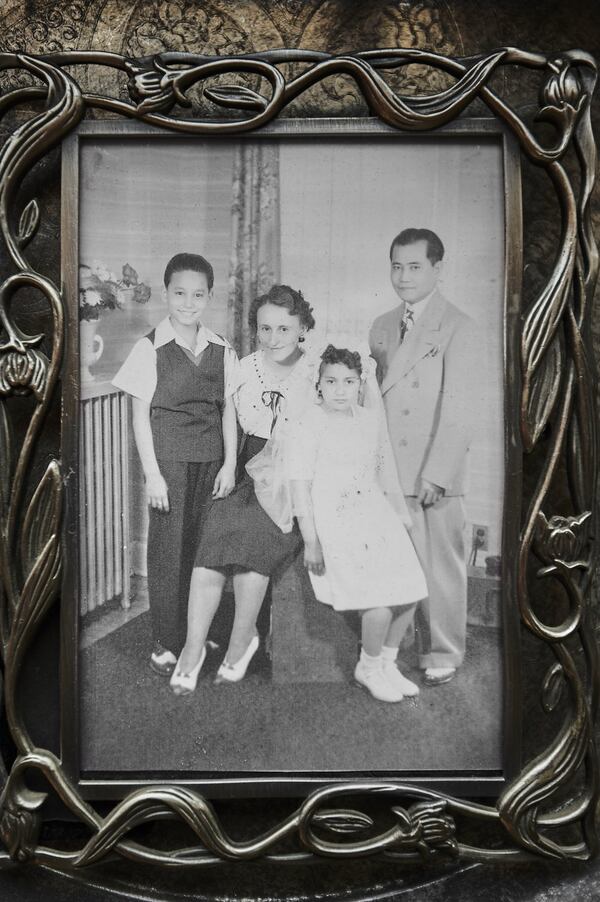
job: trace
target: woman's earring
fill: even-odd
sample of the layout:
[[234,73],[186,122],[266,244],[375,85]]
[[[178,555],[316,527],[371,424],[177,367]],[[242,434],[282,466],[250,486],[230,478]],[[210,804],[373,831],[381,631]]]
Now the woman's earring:
[[298,339],[298,342],[301,343],[305,341],[305,339],[304,335],[301,334]]

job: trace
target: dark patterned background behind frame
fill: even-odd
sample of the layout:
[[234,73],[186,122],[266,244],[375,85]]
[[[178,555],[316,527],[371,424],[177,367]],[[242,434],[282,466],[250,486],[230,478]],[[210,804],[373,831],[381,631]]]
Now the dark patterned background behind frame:
[[[498,35],[496,39],[495,38],[496,42],[498,42],[504,40],[504,36]],[[543,266],[543,253],[539,258],[542,262],[539,266]],[[539,40],[539,32],[536,32],[536,40]],[[443,10],[442,13],[438,13],[438,16],[443,14]],[[546,721],[542,721],[542,724],[548,722]],[[424,40],[428,40],[427,36]],[[517,18],[517,23],[519,20],[517,16]],[[503,20],[507,22],[509,20]],[[559,499],[560,497],[560,491],[559,493]],[[425,32],[427,35],[427,30]],[[513,91],[514,89],[514,84],[513,86]],[[547,18],[546,21],[548,21]],[[513,27],[515,26],[510,26]],[[559,43],[561,42],[556,42]]]
[[[501,593],[473,595],[474,588],[485,580],[481,570],[471,569],[469,648],[471,649],[465,670],[470,671],[469,681],[452,701],[439,698],[440,705],[454,705],[455,715],[446,710],[443,721],[448,732],[434,742],[430,722],[425,718],[431,703],[426,698],[414,711],[412,705],[399,720],[398,750],[385,763],[386,743],[383,748],[372,747],[363,739],[364,751],[357,738],[351,764],[344,768],[341,748],[321,754],[322,765],[301,739],[310,727],[298,719],[302,716],[302,695],[315,684],[320,697],[347,683],[346,666],[307,672],[294,657],[305,653],[299,641],[302,619],[285,626],[285,606],[303,607],[297,593],[297,566],[294,564],[274,582],[271,633],[273,643],[271,677],[266,681],[258,678],[253,690],[269,712],[270,735],[260,740],[273,752],[252,751],[258,738],[249,727],[247,748],[236,734],[226,738],[224,747],[207,726],[201,745],[194,741],[190,759],[189,742],[179,741],[171,749],[166,736],[162,740],[160,711],[168,689],[137,660],[136,697],[120,700],[113,692],[122,683],[113,671],[121,665],[93,652],[98,640],[90,638],[94,632],[104,643],[117,641],[119,626],[101,628],[112,618],[110,612],[87,629],[77,610],[84,587],[77,590],[78,548],[73,543],[66,563],[66,597],[71,602],[63,606],[65,672],[63,707],[66,712],[62,744],[65,766],[74,778],[81,772],[81,786],[86,797],[117,797],[143,780],[163,781],[168,771],[178,774],[178,780],[191,781],[209,795],[299,793],[335,777],[335,771],[366,771],[371,777],[403,773],[409,779],[431,787],[470,796],[499,793],[507,776],[517,774],[520,765],[519,619],[511,599],[515,597],[516,567],[512,551],[517,546],[519,513],[514,500],[520,497],[520,441],[518,432],[518,298],[520,292],[520,180],[518,174],[518,154],[510,135],[491,121],[465,120],[416,141],[371,120],[288,120],[240,140],[249,147],[261,142],[271,148],[278,146],[282,167],[287,155],[292,154],[294,179],[299,179],[302,158],[307,158],[308,180],[314,184],[311,217],[325,215],[314,211],[315,198],[321,195],[316,165],[329,149],[338,167],[360,157],[353,165],[357,174],[366,158],[373,170],[368,194],[379,191],[379,200],[368,207],[356,181],[353,193],[363,197],[359,217],[350,213],[350,198],[345,198],[347,179],[339,178],[340,188],[333,189],[337,226],[329,226],[334,236],[345,218],[356,220],[354,240],[357,244],[335,251],[335,265],[326,255],[325,271],[318,270],[319,247],[307,235],[302,241],[295,235],[301,212],[284,199],[290,194],[285,175],[281,175],[281,270],[283,282],[301,285],[313,305],[322,336],[345,334],[349,342],[360,339],[379,309],[390,305],[386,272],[377,280],[388,250],[379,246],[395,230],[399,214],[392,210],[385,220],[383,209],[392,174],[386,169],[394,160],[416,179],[417,161],[422,157],[420,180],[429,172],[418,191],[418,207],[410,206],[407,192],[398,188],[404,199],[402,221],[430,221],[426,208],[438,209],[434,217],[447,244],[447,268],[444,282],[450,295],[456,295],[458,286],[470,285],[460,302],[478,322],[478,345],[486,349],[477,360],[482,390],[481,405],[477,409],[482,423],[487,417],[488,425],[481,428],[496,437],[482,446],[480,436],[473,445],[474,460],[486,460],[484,472],[474,477],[466,499],[471,521],[483,519],[476,510],[489,509],[490,505],[498,505],[498,530],[492,530],[487,552],[500,555],[502,549]],[[181,166],[187,147],[199,175],[211,158],[240,145],[199,142],[196,148],[179,140],[175,143],[164,133],[119,123],[90,124],[81,128],[63,149],[63,205],[65,210],[62,229],[66,291],[68,297],[76,297],[75,261],[100,257],[112,269],[124,254],[147,274],[152,255],[143,266],[144,246],[158,240],[162,256],[156,263],[180,246],[190,246],[189,229],[195,235],[199,213],[190,197],[191,220],[186,218],[183,202],[177,206],[172,226],[167,225],[166,198],[173,190],[177,199],[177,179],[165,196],[158,182],[153,190],[156,198],[146,201],[135,186],[151,179],[143,163],[145,152],[162,173],[168,155]],[[162,316],[160,301],[156,310],[141,316],[117,310],[102,321],[98,330],[104,335],[104,357],[92,368],[98,375],[93,382],[88,373],[78,400],[76,397],[65,398],[65,469],[81,474],[88,471],[90,450],[100,443],[90,426],[86,436],[84,406],[105,404],[109,380],[119,366],[129,343]],[[458,228],[451,225],[451,219],[460,214],[445,205],[438,182],[454,183],[462,160],[462,179],[469,180],[473,155],[484,153],[486,178],[495,188],[485,194],[479,181],[469,188],[463,181],[463,203],[471,207],[470,239],[453,240]],[[89,557],[85,550],[105,528],[98,524],[107,509],[103,500],[96,501],[89,476],[71,479],[67,504],[71,511],[79,510],[80,546],[85,568]],[[110,213],[110,231],[104,238],[102,206],[109,191],[100,161],[105,153],[112,179],[123,166],[128,178],[117,192],[119,197],[138,197],[133,209]],[[236,709],[231,694],[211,690],[210,681],[202,681],[202,705],[208,705],[209,721],[218,724],[223,715],[223,705]],[[79,332],[76,305],[71,306],[69,335],[72,337],[66,368],[76,382],[79,370],[75,347]],[[356,723],[356,694],[346,689],[344,707],[337,694],[327,704],[337,709],[336,722],[342,732],[341,718],[351,718]],[[152,688],[148,704],[155,704],[157,722],[140,742],[140,730],[151,709],[145,702],[142,722],[135,727],[139,699],[146,698],[144,684]],[[326,655],[328,630],[335,629],[339,645],[339,628],[318,619],[313,598],[304,616],[324,631],[320,656]],[[199,701],[196,714],[179,704],[191,735],[202,736],[203,716]],[[295,247],[300,260],[311,260],[314,273],[298,268],[298,277],[290,277],[290,248]],[[102,759],[103,735],[115,733],[115,723],[122,723],[117,746]],[[326,722],[319,722],[319,707],[314,700],[305,705],[313,730],[326,731]],[[132,235],[131,220],[154,223],[143,241]],[[141,606],[134,598],[132,611],[113,617],[115,624],[139,623],[135,614]],[[335,301],[324,302],[328,270],[331,270],[334,296],[342,295],[342,307],[338,310]],[[133,481],[137,460],[131,451],[127,465],[131,484],[127,493],[134,498],[127,505],[136,505]],[[223,321],[221,328],[239,348],[243,340],[236,332],[235,321]],[[395,717],[389,722],[381,712],[371,728],[391,733]],[[93,593],[99,599],[96,614],[102,615],[103,593],[107,593],[103,574],[101,588],[94,583]],[[225,305],[214,298],[207,313],[209,326]],[[289,732],[300,751],[295,760],[285,751]],[[101,187],[88,199],[91,165]],[[201,762],[210,762],[210,782],[203,782]],[[73,622],[82,624],[79,642],[73,641]],[[109,471],[115,466],[100,448],[104,468]],[[84,457],[76,455],[79,441],[90,447]],[[170,727],[176,731],[177,705],[172,706]],[[285,708],[296,712],[293,726],[286,722]],[[201,228],[197,238],[204,250],[209,246]],[[295,224],[291,239],[284,240],[290,229],[284,223],[291,219]],[[231,186],[225,186],[222,203],[229,204]],[[88,513],[81,513],[78,496],[85,497]],[[131,553],[127,569],[140,572]],[[104,425],[111,424],[115,411],[104,413]],[[505,437],[502,437],[502,408],[506,407]],[[329,776],[317,777],[308,773],[326,769]],[[156,212],[150,217],[143,213],[143,203]],[[287,702],[290,692],[301,693],[292,704]],[[364,299],[369,285],[374,298],[367,303]],[[359,270],[354,271],[353,260],[364,259]],[[495,251],[479,261],[486,246]],[[152,768],[141,761],[154,761],[163,765]],[[117,237],[113,252],[110,251],[110,235]],[[477,710],[476,723],[468,726],[472,713]],[[504,649],[496,672],[497,651]],[[488,659],[484,668],[479,660],[483,653]],[[293,771],[293,778],[275,771]],[[113,519],[112,487],[109,514]],[[245,772],[236,783],[235,771]],[[137,771],[127,780],[125,770]],[[502,232],[506,235],[506,254],[502,242]],[[499,490],[505,499],[491,497]],[[364,255],[371,254],[376,261],[367,261]],[[499,218],[500,235],[493,223]],[[82,653],[76,657],[75,650],[79,644]],[[155,233],[157,218],[162,227]],[[163,771],[161,778],[151,770]],[[429,751],[425,739],[429,731]]]

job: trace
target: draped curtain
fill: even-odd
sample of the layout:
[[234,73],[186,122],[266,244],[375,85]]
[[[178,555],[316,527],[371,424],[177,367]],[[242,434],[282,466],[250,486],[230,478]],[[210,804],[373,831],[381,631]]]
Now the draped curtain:
[[248,313],[252,299],[263,293],[280,280],[280,210],[279,149],[278,145],[260,141],[253,143],[241,141],[235,155],[233,171],[232,222],[232,240],[228,294],[228,321],[230,325],[230,339],[241,357],[254,350],[254,336],[248,325]]

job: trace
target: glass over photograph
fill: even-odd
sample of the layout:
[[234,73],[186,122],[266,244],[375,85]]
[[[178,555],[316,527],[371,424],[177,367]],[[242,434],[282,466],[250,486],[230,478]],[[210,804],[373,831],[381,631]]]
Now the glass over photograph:
[[504,364],[506,287],[504,150],[499,136],[250,137],[196,140],[133,133],[123,136],[86,135],[79,143],[79,616],[78,633],[79,760],[82,777],[118,773],[172,774],[367,773],[501,775],[504,763],[505,642],[503,604],[506,433]]

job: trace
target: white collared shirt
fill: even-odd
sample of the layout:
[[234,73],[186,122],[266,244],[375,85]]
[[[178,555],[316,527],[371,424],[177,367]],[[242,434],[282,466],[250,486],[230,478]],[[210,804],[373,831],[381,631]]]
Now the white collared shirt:
[[224,346],[224,399],[233,395],[237,390],[241,381],[239,360],[236,353],[227,341],[203,325],[199,327],[193,349],[174,329],[168,316],[155,327],[154,342],[150,341],[148,337],[143,337],[138,340],[112,381],[114,386],[135,397],[150,403],[155,393],[157,384],[156,349],[174,340],[183,349],[198,357],[210,343]]

